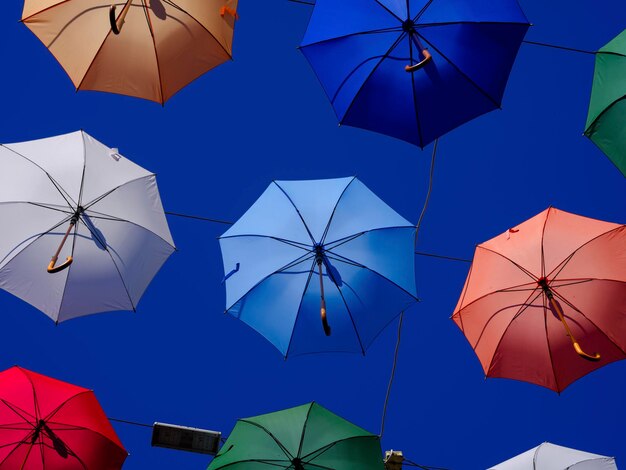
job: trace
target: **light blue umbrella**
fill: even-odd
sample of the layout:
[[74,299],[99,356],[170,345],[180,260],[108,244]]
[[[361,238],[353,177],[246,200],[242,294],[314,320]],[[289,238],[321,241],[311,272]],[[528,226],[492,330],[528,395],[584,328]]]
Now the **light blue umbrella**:
[[356,178],[301,181],[273,181],[257,201],[220,239],[225,275],[227,312],[243,321],[260,333],[285,356],[318,352],[365,352],[381,331],[395,318],[417,300],[414,267],[415,226],[395,212]]

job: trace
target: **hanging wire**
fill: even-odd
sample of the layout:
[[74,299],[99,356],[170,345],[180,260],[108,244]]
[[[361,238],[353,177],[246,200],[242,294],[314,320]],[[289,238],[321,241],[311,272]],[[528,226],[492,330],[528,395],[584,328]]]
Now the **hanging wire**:
[[402,312],[399,320],[396,346],[395,350],[393,363],[390,378],[387,389],[383,410],[381,422],[381,427],[379,436],[382,439],[384,432],[385,427],[386,413],[387,409],[395,373],[400,343],[404,312]]
[[313,2],[311,2],[303,0],[289,0],[290,2],[302,4],[314,6],[316,4]]
[[416,467],[425,470],[449,470],[441,467],[436,467],[421,465],[414,462],[410,460],[405,457],[403,462],[403,466],[407,466]]
[[109,420],[114,422],[126,424],[135,426],[139,427],[152,428],[153,426],[154,425],[147,424],[131,421],[119,419],[108,417]]
[[455,261],[463,262],[468,263],[473,262],[469,259],[453,257],[441,255],[429,253],[416,251],[415,254],[420,256],[429,257],[448,260]]
[[524,40],[523,43],[533,45],[568,51],[594,55],[596,54],[596,52],[567,47],[534,41]]
[[[380,438],[382,439],[384,433],[385,423],[388,405],[396,370],[400,343],[404,312],[402,312],[399,318],[397,339],[390,377],[384,402],[381,423]],[[436,139],[434,143],[430,166],[428,189],[422,210],[421,211],[416,227],[415,244],[417,244],[419,230],[423,221],[431,197],[434,178],[435,161],[437,152],[439,139]]]
[[232,225],[235,223],[233,222],[216,219],[209,218],[198,216],[178,213],[165,211],[166,216],[167,215],[174,216],[184,218],[199,220],[215,223],[223,224],[228,225]]

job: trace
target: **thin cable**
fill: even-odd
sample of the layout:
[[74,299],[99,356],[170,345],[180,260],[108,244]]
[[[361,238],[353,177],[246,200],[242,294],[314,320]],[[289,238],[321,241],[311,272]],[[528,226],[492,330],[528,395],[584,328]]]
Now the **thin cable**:
[[523,43],[528,44],[551,48],[568,51],[594,55],[596,54],[596,52],[578,49],[562,46],[554,45],[546,43],[532,41],[524,40]]
[[441,467],[438,467],[426,466],[418,464],[404,457],[403,466],[411,466],[419,468],[425,470],[449,470]]
[[153,425],[152,425],[141,423],[125,420],[108,417],[109,420],[115,422],[131,425],[140,427],[153,428]]
[[415,254],[420,256],[431,257],[441,259],[463,262],[467,263],[471,263],[472,261],[468,259],[453,257],[423,252],[416,251]]
[[404,312],[402,312],[399,319],[398,328],[397,339],[392,369],[389,382],[387,389],[383,410],[381,422],[381,428],[379,436],[380,436],[381,441],[383,436],[385,427],[385,422],[387,409],[391,391],[396,369],[400,343],[401,339],[401,333],[403,321]]
[[[398,328],[398,333],[392,368],[389,381],[382,414],[381,423],[381,430],[379,435],[382,441],[385,424],[387,409],[393,382],[395,375],[401,337],[401,332],[403,321],[404,312],[401,312]],[[434,176],[435,161],[436,157],[439,139],[437,138],[434,143],[430,166],[428,190],[423,207],[416,226],[415,246],[417,244],[418,236],[421,225],[428,207],[432,191]]]
[[233,222],[216,219],[209,218],[198,216],[171,212],[165,211],[165,214],[172,216],[180,217],[185,218],[199,220],[216,223],[228,225],[232,225],[235,223]]
[[302,0],[289,0],[290,2],[297,3],[314,6],[315,4],[314,2],[310,2]]
[[418,234],[423,220],[428,207],[432,191],[433,185],[434,176],[435,162],[437,151],[439,138],[435,140],[431,159],[429,177],[429,181],[427,193],[423,207],[416,226],[416,235],[415,244],[417,245]]

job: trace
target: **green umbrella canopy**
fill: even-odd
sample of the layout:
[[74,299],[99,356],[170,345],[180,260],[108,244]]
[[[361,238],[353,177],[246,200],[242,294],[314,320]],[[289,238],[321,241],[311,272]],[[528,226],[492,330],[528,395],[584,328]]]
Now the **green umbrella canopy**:
[[626,30],[597,52],[596,57],[594,79],[591,99],[585,133],[613,162],[626,177]]
[[212,470],[227,468],[231,470],[260,470],[281,469],[304,470],[384,470],[379,436],[370,433],[334,414],[316,403],[305,405],[259,416],[238,420],[230,436],[208,468]]

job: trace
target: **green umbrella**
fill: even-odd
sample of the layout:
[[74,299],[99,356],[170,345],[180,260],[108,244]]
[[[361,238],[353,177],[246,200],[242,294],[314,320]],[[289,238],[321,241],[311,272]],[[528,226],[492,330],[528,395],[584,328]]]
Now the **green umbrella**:
[[597,52],[596,57],[594,79],[591,99],[585,133],[612,161],[626,177],[626,30]]
[[336,415],[315,403],[304,405],[255,417],[238,420],[230,436],[208,468],[208,470],[227,468],[231,470],[266,470],[277,469],[310,470],[384,470],[379,437],[364,430]]

